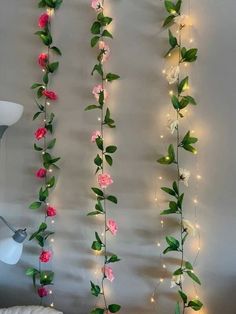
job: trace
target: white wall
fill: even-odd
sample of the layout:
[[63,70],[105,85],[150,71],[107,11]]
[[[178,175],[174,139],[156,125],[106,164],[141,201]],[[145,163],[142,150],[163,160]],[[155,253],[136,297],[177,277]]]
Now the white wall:
[[[162,2],[151,0],[108,1],[111,13],[115,18],[110,69],[120,74],[122,79],[111,87],[111,107],[117,122],[117,129],[109,133],[119,148],[112,171],[114,178],[113,191],[119,196],[119,207],[112,212],[119,223],[120,231],[116,239],[110,239],[109,244],[123,260],[114,267],[117,278],[111,287],[110,300],[123,304],[122,314],[173,313],[173,300],[174,292],[169,290],[169,282],[165,282],[160,292],[160,301],[156,310],[150,302],[150,295],[162,271],[156,244],[162,234],[159,218],[159,211],[154,201],[156,179],[160,174],[171,180],[171,174],[156,163],[157,156],[165,150],[158,136],[162,133],[167,134],[164,117],[167,109],[168,91],[166,83],[161,74],[166,36],[160,26],[164,14]],[[205,314],[233,313],[235,309],[234,295],[236,286],[235,253],[235,209],[236,197],[235,188],[236,160],[235,140],[236,126],[235,122],[236,110],[235,66],[236,40],[235,0],[210,0],[206,1],[192,1],[191,9],[196,21],[195,38],[200,54],[191,77],[195,96],[201,104],[190,113],[187,125],[193,126],[200,138],[198,162],[203,178],[199,187],[199,216],[202,232],[202,249],[197,269],[204,284],[198,293],[206,305]],[[56,134],[58,141],[56,150],[62,158],[60,178],[52,200],[57,205],[59,214],[56,223],[54,269],[56,273],[53,301],[56,307],[68,314],[87,314],[96,300],[89,293],[89,281],[93,276],[94,268],[99,259],[94,257],[90,249],[93,233],[98,224],[85,216],[93,204],[89,188],[94,181],[92,161],[96,150],[89,142],[90,132],[97,127],[96,114],[83,112],[84,107],[92,102],[91,90],[95,81],[89,74],[96,56],[89,46],[89,29],[94,15],[86,0],[67,0],[55,18],[54,26],[55,40],[63,52],[60,69],[54,79],[54,85],[61,99],[54,107],[57,118]],[[36,194],[38,184],[33,174],[39,163],[32,149],[33,135],[36,124],[30,121],[35,109],[29,86],[41,76],[35,60],[42,46],[34,34],[39,11],[36,7],[36,1],[24,0],[1,0],[0,8],[0,98],[15,101],[25,105],[24,117],[9,130],[1,148],[0,213],[19,226],[27,226],[30,233],[40,221],[40,216],[26,208]],[[25,268],[36,263],[37,257],[36,246],[27,242],[22,260],[16,267],[0,264],[0,306],[22,304],[37,304],[38,300],[32,289],[31,282],[24,274]],[[191,201],[196,189],[189,187],[189,205],[186,209],[188,219],[193,217],[193,207]],[[173,269],[175,260],[170,258],[166,260],[169,270]],[[173,232],[173,222],[165,224],[167,232]],[[192,156],[187,155],[186,164],[192,160]],[[7,231],[2,225],[1,236]],[[194,255],[190,245],[189,256]]]

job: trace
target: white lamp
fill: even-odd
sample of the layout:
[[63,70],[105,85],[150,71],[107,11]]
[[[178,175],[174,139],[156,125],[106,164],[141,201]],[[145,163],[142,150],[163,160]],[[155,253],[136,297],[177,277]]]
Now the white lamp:
[[26,229],[19,229],[17,230],[13,227],[1,216],[0,215],[0,219],[8,226],[8,228],[14,232],[14,236],[0,240],[0,261],[4,262],[4,263],[12,265],[16,264],[19,260],[22,254],[23,247],[23,243],[27,236]]
[[1,139],[6,129],[10,126],[16,123],[21,117],[23,113],[23,106],[19,104],[11,102],[5,101],[0,101],[0,139]]

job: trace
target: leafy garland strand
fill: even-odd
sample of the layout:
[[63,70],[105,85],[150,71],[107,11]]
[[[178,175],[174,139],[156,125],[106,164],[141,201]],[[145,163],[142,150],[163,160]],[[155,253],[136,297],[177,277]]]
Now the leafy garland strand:
[[[63,0],[40,0],[37,6],[46,10],[40,16],[38,20],[38,27],[41,29],[35,33],[46,47],[46,51],[39,54],[38,59],[38,63],[43,72],[42,82],[33,84],[31,88],[35,90],[35,101],[38,111],[33,115],[33,120],[41,118],[40,126],[35,133],[35,137],[34,150],[40,153],[42,165],[36,173],[36,177],[43,181],[38,194],[38,199],[28,207],[33,210],[39,209],[43,211],[43,220],[35,232],[31,235],[30,240],[35,240],[40,248],[40,254],[38,259],[39,263],[37,268],[32,267],[27,269],[26,275],[32,276],[33,284],[42,303],[43,298],[47,296],[53,292],[48,288],[53,284],[54,276],[54,272],[50,270],[44,270],[42,265],[49,263],[52,259],[52,250],[50,245],[54,240],[51,236],[55,233],[48,229],[48,220],[52,218],[51,223],[54,223],[54,218],[57,213],[55,208],[49,204],[50,193],[56,184],[56,177],[51,173],[58,168],[57,163],[61,157],[53,157],[49,151],[53,149],[56,142],[56,138],[52,137],[54,132],[54,125],[55,115],[48,107],[59,98],[56,93],[48,88],[51,81],[51,77],[59,66],[59,61],[53,62],[50,59],[55,55],[61,55],[59,48],[53,45],[53,40],[51,30],[51,21],[55,10],[59,9]],[[41,145],[36,144],[36,142],[41,142]]]
[[[178,56],[178,66],[170,68],[167,74],[167,78],[170,84],[176,84],[176,92],[170,91],[172,105],[176,111],[176,120],[172,121],[170,126],[172,133],[176,132],[176,149],[173,144],[169,145],[167,155],[160,158],[158,162],[163,165],[170,165],[174,164],[176,167],[177,177],[171,187],[162,187],[161,189],[166,193],[171,196],[174,200],[169,201],[169,208],[162,211],[161,215],[178,215],[180,222],[180,238],[179,240],[172,236],[166,236],[167,246],[162,254],[175,251],[180,253],[180,267],[174,271],[172,280],[175,285],[179,287],[178,294],[182,303],[177,302],[175,308],[175,314],[184,314],[186,309],[190,308],[195,311],[199,311],[203,305],[201,301],[197,299],[191,299],[184,290],[183,285],[184,274],[188,275],[194,283],[201,284],[200,280],[195,273],[192,264],[185,260],[184,244],[188,237],[189,233],[189,229],[185,222],[183,205],[184,195],[180,190],[180,182],[186,180],[188,175],[185,169],[180,168],[180,150],[183,149],[197,155],[197,150],[193,145],[199,140],[195,137],[192,137],[189,130],[184,137],[181,137],[180,128],[180,124],[181,120],[184,116],[182,110],[189,105],[197,105],[195,99],[191,96],[187,94],[189,87],[189,76],[181,78],[180,71],[183,64],[191,63],[196,61],[198,49],[194,48],[187,49],[182,44],[182,31],[186,25],[186,16],[182,15],[181,11],[182,5],[182,0],[179,0],[175,3],[171,1],[165,0],[165,8],[168,14],[164,22],[163,26],[168,28],[170,48],[166,54],[166,58],[177,52]],[[178,39],[173,35],[172,27],[174,23],[178,25],[177,33],[179,34]]]
[[112,34],[107,30],[107,26],[111,24],[112,18],[104,15],[104,0],[92,0],[91,7],[96,11],[97,15],[96,21],[91,25],[91,32],[93,36],[91,40],[91,46],[94,47],[98,46],[99,52],[97,58],[97,62],[94,67],[91,74],[97,73],[99,75],[101,82],[93,88],[93,94],[98,104],[89,105],[85,110],[92,110],[96,109],[100,111],[100,130],[94,131],[92,134],[91,141],[96,144],[99,151],[94,160],[99,187],[92,187],[91,189],[95,194],[97,200],[95,206],[95,210],[89,213],[88,216],[96,216],[101,215],[103,216],[104,230],[100,236],[98,232],[95,232],[95,239],[92,244],[91,248],[96,252],[101,253],[104,259],[101,271],[102,276],[100,284],[98,285],[91,281],[91,294],[96,297],[102,296],[103,302],[103,306],[94,308],[90,313],[93,314],[100,314],[117,313],[121,308],[121,306],[117,304],[108,304],[105,287],[105,281],[109,280],[111,283],[114,279],[113,269],[108,265],[120,261],[117,255],[108,253],[107,246],[107,232],[109,232],[113,235],[116,235],[118,228],[116,222],[112,219],[108,219],[107,206],[107,202],[111,202],[117,204],[117,198],[113,195],[106,194],[107,189],[113,182],[113,181],[109,173],[105,172],[105,163],[112,167],[113,161],[112,154],[116,152],[117,148],[116,146],[112,145],[105,147],[105,127],[111,128],[115,128],[115,121],[111,118],[111,114],[107,102],[108,94],[106,90],[106,83],[119,79],[119,75],[112,73],[105,73],[104,64],[108,59],[110,55],[110,48],[104,40],[106,38],[113,38]]

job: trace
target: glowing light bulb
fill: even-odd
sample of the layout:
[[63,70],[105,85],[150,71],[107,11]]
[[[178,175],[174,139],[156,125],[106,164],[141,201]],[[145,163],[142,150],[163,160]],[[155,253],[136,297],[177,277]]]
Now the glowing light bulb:
[[194,39],[192,38],[190,38],[189,43],[193,43],[194,41]]
[[160,282],[163,283],[164,279],[162,278],[160,278]]
[[42,69],[42,72],[45,72],[45,69]]
[[201,175],[197,175],[196,177],[198,180],[202,179]]
[[170,157],[168,156],[165,157],[166,160],[170,160]]
[[101,233],[102,236],[104,236],[104,233]]
[[164,70],[163,68],[162,73],[165,74],[166,72],[165,68]]
[[163,227],[164,222],[165,221],[161,220],[161,224]]
[[46,122],[48,120],[45,119],[42,121]]
[[50,102],[46,101],[48,102],[46,102],[47,106],[50,106]]
[[53,224],[56,222],[53,220],[50,222]]
[[170,90],[169,93],[170,96],[174,95],[173,94],[173,90]]
[[46,153],[43,151],[42,154],[43,155]]
[[54,243],[54,239],[52,237],[51,242]]
[[164,264],[161,266],[165,269],[166,269],[166,265]]
[[54,171],[53,170],[51,167],[49,170],[50,173]]
[[194,152],[194,155],[198,155],[196,154],[198,153],[196,149]]
[[169,113],[165,116],[170,117],[170,114]]
[[162,135],[160,135],[160,138],[163,139],[165,137]]
[[47,275],[45,275],[44,278],[47,279]]
[[54,307],[54,303],[52,303],[51,302],[50,307]]
[[48,201],[46,204],[48,207],[50,205]]
[[154,200],[157,201],[158,201],[158,198],[156,196]]
[[197,295],[194,297],[197,299],[199,299],[199,296]]
[[102,118],[98,117],[98,121],[101,121],[101,119]]
[[201,247],[198,247],[198,251],[202,250],[201,249]]
[[161,246],[160,242],[158,242],[157,245],[159,248]]
[[49,290],[49,294],[52,294],[52,290]]
[[199,202],[197,201],[199,200],[195,199],[192,201],[196,204]]
[[198,224],[197,224],[194,226],[198,229],[200,229],[200,225]]
[[151,297],[150,301],[152,302],[150,303],[154,303],[155,301],[154,297]]
[[171,57],[171,53],[169,53],[168,56]]
[[184,63],[184,66],[187,67],[188,65],[188,63]]

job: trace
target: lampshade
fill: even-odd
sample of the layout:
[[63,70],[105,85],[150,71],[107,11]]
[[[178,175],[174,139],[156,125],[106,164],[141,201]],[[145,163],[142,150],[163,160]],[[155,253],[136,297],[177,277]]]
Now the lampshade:
[[10,126],[17,122],[21,117],[23,112],[23,106],[19,104],[11,102],[5,101],[0,101],[0,126]]
[[14,240],[12,236],[11,238],[6,238],[1,240],[0,243],[0,260],[5,263],[7,264],[14,265],[18,262],[21,256],[23,248],[23,243],[20,243]]

